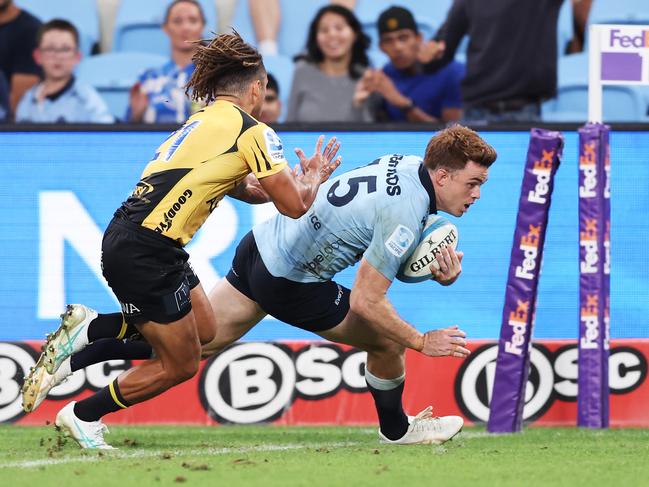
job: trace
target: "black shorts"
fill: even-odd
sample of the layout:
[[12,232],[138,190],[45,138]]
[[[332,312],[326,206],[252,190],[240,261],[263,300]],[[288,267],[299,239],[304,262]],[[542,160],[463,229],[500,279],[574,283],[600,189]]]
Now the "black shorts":
[[313,283],[302,283],[279,277],[274,277],[267,269],[260,255],[252,232],[249,232],[238,245],[231,268],[226,278],[235,288],[258,304],[268,314],[290,325],[312,332],[328,330],[341,323],[349,310],[350,290],[333,281]]
[[103,274],[120,303],[125,320],[129,323],[136,324],[148,321],[167,323],[179,320],[191,311],[190,290],[198,285],[199,281],[188,262],[188,254],[181,246],[172,240],[149,229],[130,221],[118,210],[107,228],[102,241],[102,268]]

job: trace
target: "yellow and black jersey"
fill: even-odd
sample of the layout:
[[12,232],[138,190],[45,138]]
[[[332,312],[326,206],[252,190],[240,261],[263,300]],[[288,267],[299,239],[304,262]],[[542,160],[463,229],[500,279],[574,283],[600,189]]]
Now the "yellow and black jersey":
[[230,102],[219,100],[190,117],[182,127],[167,138],[157,150],[152,161],[147,165],[133,193],[122,206],[130,220],[185,245],[202,225],[221,199],[251,172],[259,179],[278,173],[287,165],[280,139],[271,128],[258,121]]

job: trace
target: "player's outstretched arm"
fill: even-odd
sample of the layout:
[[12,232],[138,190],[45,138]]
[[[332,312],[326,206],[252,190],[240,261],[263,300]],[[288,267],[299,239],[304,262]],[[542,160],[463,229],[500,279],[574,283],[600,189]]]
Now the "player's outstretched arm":
[[264,191],[268,194],[280,213],[293,218],[299,218],[310,208],[316,196],[320,184],[328,179],[332,172],[340,165],[341,159],[335,157],[340,145],[333,137],[322,151],[324,136],[320,136],[317,141],[314,155],[307,159],[301,149],[296,149],[302,171],[299,175],[287,167],[278,173],[261,179],[260,183]]
[[434,330],[423,334],[400,317],[385,294],[392,283],[363,258],[360,264],[352,290],[350,298],[350,309],[368,322],[381,334],[404,346],[421,352],[429,356],[449,356],[464,357],[470,353],[468,349],[464,348],[466,344],[465,333],[457,327],[451,327],[440,330]]
[[259,204],[266,203],[271,201],[270,197],[263,188],[255,175],[251,173],[240,183],[229,192],[226,194],[231,197],[250,204]]

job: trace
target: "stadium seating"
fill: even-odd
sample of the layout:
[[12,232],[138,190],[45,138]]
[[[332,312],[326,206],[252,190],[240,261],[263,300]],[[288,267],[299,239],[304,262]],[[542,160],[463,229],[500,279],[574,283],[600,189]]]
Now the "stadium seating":
[[565,55],[567,43],[573,38],[573,17],[572,4],[570,0],[564,0],[559,12],[557,28],[557,33],[558,55],[561,56]]
[[593,1],[588,20],[589,24],[602,23],[637,24],[649,23],[649,6],[646,0],[601,0],[599,1]]
[[[558,64],[558,98],[544,102],[542,109],[542,118],[546,121],[586,121],[588,109],[588,53],[583,53],[561,57]],[[604,86],[603,113],[605,121],[647,121],[646,103],[642,89],[636,86]]]
[[453,0],[429,0],[425,1],[417,0],[357,0],[355,12],[362,23],[372,22],[376,22],[381,12],[392,6],[401,6],[411,11],[418,23],[420,22],[428,24],[436,29],[443,23],[446,17]]
[[[362,26],[364,33],[369,36],[370,40],[371,40],[370,49],[375,50],[379,50],[379,43],[378,24],[376,20],[371,21],[363,21]],[[417,17],[417,25],[420,33],[425,40],[433,38],[439,26],[433,24],[430,20],[423,17]]]
[[[568,121],[579,122],[585,122],[588,117],[588,87],[586,83],[566,83],[559,85],[557,98],[544,103],[542,109],[542,117],[543,121],[560,122]],[[638,90],[632,86],[605,86],[603,100],[603,118],[605,122],[639,122],[649,120],[646,113],[646,101]]]
[[[168,38],[161,28],[168,1],[160,0],[121,0],[116,19],[113,46],[113,51],[119,52],[134,51],[146,52],[168,56],[170,55],[170,44]],[[204,33],[205,37],[211,37],[211,33],[216,30],[216,8],[214,0],[199,0],[206,18],[206,27]]]
[[78,29],[80,37],[80,50],[82,54],[88,55],[92,52],[95,45],[99,40],[99,18],[96,4],[96,0],[67,0],[63,1],[43,0],[16,0],[16,5],[24,9],[44,22],[57,18],[68,20]]
[[129,91],[141,73],[147,68],[159,66],[167,62],[168,57],[149,53],[133,52],[119,52],[96,55],[83,59],[75,71],[78,79],[95,87],[106,102],[112,114],[119,120],[124,119],[128,105]]
[[282,105],[282,112],[279,120],[284,121],[288,106],[288,102],[291,88],[294,68],[294,63],[292,59],[286,56],[277,55],[279,56],[264,56],[264,64],[268,73],[271,73],[275,78],[279,86],[280,94],[280,98]]
[[[311,21],[319,9],[328,4],[328,0],[280,0],[281,10],[281,24],[278,39],[278,48],[281,55],[292,57],[304,49],[308,33],[308,29]],[[238,0],[233,19],[232,25],[246,41],[256,45],[257,43],[246,0]]]

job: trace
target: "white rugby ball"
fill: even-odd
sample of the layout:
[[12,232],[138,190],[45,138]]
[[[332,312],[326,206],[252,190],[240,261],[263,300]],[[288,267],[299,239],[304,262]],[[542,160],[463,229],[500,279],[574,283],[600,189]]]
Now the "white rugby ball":
[[402,282],[413,283],[422,282],[431,279],[432,275],[430,268],[431,265],[438,269],[440,267],[437,261],[437,257],[441,254],[441,249],[448,246],[456,250],[458,239],[458,231],[456,226],[445,218],[434,214],[428,217],[423,229],[420,240],[413,252],[399,270],[396,277]]

